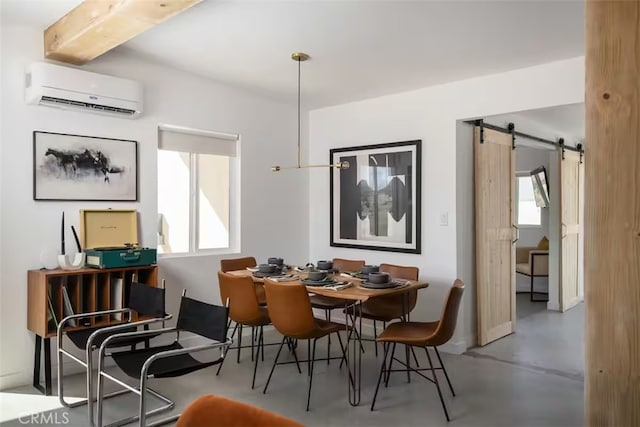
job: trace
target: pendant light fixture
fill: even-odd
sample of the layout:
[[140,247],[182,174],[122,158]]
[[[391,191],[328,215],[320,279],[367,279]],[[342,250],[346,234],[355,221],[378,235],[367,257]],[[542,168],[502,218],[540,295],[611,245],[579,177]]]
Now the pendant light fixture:
[[300,126],[301,92],[300,86],[301,78],[301,62],[308,60],[310,57],[308,54],[300,52],[296,52],[291,54],[291,59],[298,62],[298,76],[297,99],[297,165],[285,167],[279,166],[272,166],[272,172],[278,172],[284,169],[295,169],[319,167],[334,167],[338,169],[345,169],[349,168],[349,162],[345,161],[334,164],[316,165],[301,165],[301,147],[300,136],[301,132],[300,130],[301,124]]

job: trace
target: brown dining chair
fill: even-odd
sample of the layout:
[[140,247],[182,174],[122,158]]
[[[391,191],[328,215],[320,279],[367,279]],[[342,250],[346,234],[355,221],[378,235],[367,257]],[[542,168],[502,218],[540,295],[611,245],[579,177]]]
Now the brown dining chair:
[[[451,382],[437,348],[450,340],[455,330],[459,307],[464,289],[464,283],[458,278],[450,289],[439,321],[431,322],[398,322],[390,325],[377,337],[377,341],[384,343],[384,355],[377,384],[370,410],[374,410],[376,399],[383,374],[386,373],[385,385],[387,386],[391,372],[402,371],[414,372],[435,384],[447,421],[450,419],[435,370],[442,370],[444,374],[453,396],[455,395]],[[399,360],[394,358],[395,344],[403,344],[408,346],[425,348],[430,368],[413,368]],[[433,348],[440,364],[440,367],[434,367],[427,347]],[[397,361],[407,369],[391,369],[392,361]],[[434,378],[429,378],[420,371],[430,370]],[[389,366],[385,365],[389,354]],[[391,352],[388,350],[392,347]]]
[[366,263],[364,260],[353,260],[338,258],[333,258],[332,263],[333,261],[333,268],[341,272],[351,272],[360,271]]
[[[252,359],[255,355],[252,388],[254,388],[258,361],[261,348],[262,350],[262,358],[264,361],[264,347],[263,326],[270,324],[270,319],[266,308],[259,305],[255,291],[253,280],[247,276],[235,276],[219,271],[218,275],[220,290],[221,301],[229,301],[229,318],[236,323],[231,338],[235,335],[237,329],[239,328],[238,334],[237,357],[237,361],[239,364],[240,353],[242,346],[242,329],[243,325],[249,326],[257,329],[257,350],[254,356],[254,343],[252,339],[251,343]],[[218,375],[224,363],[221,363],[216,374]]]
[[[349,301],[339,298],[333,298],[320,295],[313,295],[309,297],[313,308],[324,310],[325,314],[325,319],[329,322],[331,319],[331,310],[345,308]],[[333,264],[333,269],[339,272],[347,272],[360,271],[365,264],[365,260],[354,260],[334,258],[332,262]],[[327,355],[330,354],[331,340],[330,335],[327,342]],[[330,357],[327,356],[327,364],[330,364]]]
[[[253,257],[241,257],[243,258],[225,259],[220,259],[220,271],[225,272],[239,270],[244,270],[248,267],[256,267],[257,265],[256,259]],[[266,303],[264,288],[261,284],[254,284],[255,291],[260,305],[265,305]]]
[[291,363],[293,362],[278,362],[281,351],[287,339],[302,340],[307,340],[308,354],[308,385],[306,410],[309,411],[309,406],[315,358],[316,343],[318,339],[335,333],[338,337],[342,353],[341,359],[346,359],[345,350],[339,332],[345,329],[344,325],[329,321],[315,318],[306,288],[300,281],[280,282],[265,279],[265,287],[267,298],[267,307],[273,326],[284,336],[276,356],[263,393],[266,393],[270,380],[277,365]]
[[[374,331],[374,340],[377,336],[377,321],[383,322],[383,330],[386,326],[386,323],[397,319],[401,319],[406,316],[416,307],[418,290],[413,290],[406,293],[375,297],[364,302],[361,307],[362,317],[373,321]],[[380,272],[386,272],[394,279],[412,280],[417,281],[419,277],[419,268],[410,266],[403,266],[381,263],[379,267]],[[378,356],[377,341],[375,351]]]

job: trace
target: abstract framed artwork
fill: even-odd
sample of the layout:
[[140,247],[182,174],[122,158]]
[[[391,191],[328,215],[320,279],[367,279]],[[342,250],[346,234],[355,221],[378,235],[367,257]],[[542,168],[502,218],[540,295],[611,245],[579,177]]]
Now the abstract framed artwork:
[[66,134],[38,131],[33,131],[33,200],[120,201],[138,201],[137,141]]
[[421,140],[408,141],[334,149],[330,150],[330,164],[345,161],[349,162],[349,168],[343,169],[332,168],[330,175],[330,246],[409,253],[421,253]]

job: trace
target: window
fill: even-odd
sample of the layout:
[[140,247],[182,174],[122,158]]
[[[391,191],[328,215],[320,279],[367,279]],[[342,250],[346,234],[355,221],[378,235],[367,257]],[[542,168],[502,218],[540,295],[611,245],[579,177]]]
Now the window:
[[537,207],[535,199],[532,181],[529,172],[518,172],[516,175],[516,221],[518,226],[529,226],[533,227],[537,226],[541,226],[541,208]]
[[236,249],[238,223],[233,219],[238,217],[237,212],[239,180],[239,160],[237,156],[238,137],[234,135],[221,134],[208,131],[190,130],[164,125],[159,128],[159,137],[157,161],[158,169],[158,253],[181,254],[220,250]]

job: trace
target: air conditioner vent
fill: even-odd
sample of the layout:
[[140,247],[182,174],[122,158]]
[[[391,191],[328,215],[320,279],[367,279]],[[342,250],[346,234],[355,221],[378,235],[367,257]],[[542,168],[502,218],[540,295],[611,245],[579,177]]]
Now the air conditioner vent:
[[40,99],[42,103],[47,103],[55,105],[63,105],[72,106],[105,112],[133,116],[137,112],[134,110],[121,108],[77,101],[67,99],[57,98],[48,96],[44,96]]

